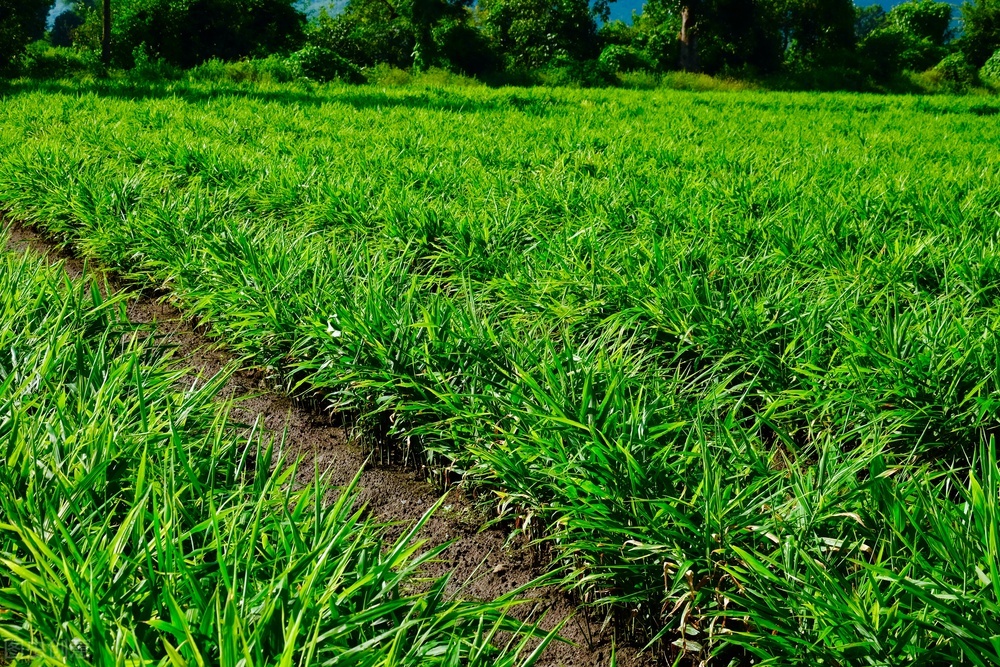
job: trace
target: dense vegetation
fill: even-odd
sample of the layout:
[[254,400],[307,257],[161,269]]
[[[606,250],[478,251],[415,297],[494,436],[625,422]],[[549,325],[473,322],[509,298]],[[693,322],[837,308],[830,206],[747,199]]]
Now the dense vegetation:
[[[769,93],[703,94],[471,89],[390,91],[355,87],[149,85],[13,85],[0,108],[0,204],[142,282],[162,287],[236,352],[294,392],[320,390],[334,409],[354,411],[479,489],[510,527],[547,541],[581,602],[608,613],[621,634],[668,658],[761,660],[771,664],[998,664],[1000,480],[993,440],[1000,411],[1000,349],[996,333],[1000,287],[1000,107],[972,98],[921,98]],[[150,450],[138,443],[121,475],[126,500]]]
[[[664,83],[663,75],[680,70],[751,82],[763,87],[952,92],[1000,85],[986,63],[1000,47],[1000,4],[995,0],[973,0],[962,6],[957,24],[953,4],[938,0],[907,0],[887,12],[877,5],[859,8],[850,0],[648,0],[631,22],[608,21],[611,0],[561,0],[554,2],[527,0],[349,0],[334,15],[323,9],[307,18],[297,0],[77,0],[54,20],[45,40],[24,46],[46,34],[46,14],[53,0],[9,0],[0,11],[0,68],[34,77],[101,76],[126,69],[146,78],[180,78],[182,70],[210,63],[251,62],[252,78],[358,81],[383,81],[387,71],[440,69],[492,83],[653,87]],[[247,67],[227,71],[231,78],[248,77]]]
[[[417,570],[441,550],[421,551],[411,532],[388,541],[383,527],[361,520],[351,487],[331,506],[321,502],[327,489],[321,478],[293,491],[294,467],[272,459],[273,443],[229,425],[225,403],[214,401],[220,378],[185,392],[176,388],[187,369],[170,363],[168,355],[126,319],[122,296],[103,297],[91,281],[69,282],[60,266],[48,267],[34,257],[1,253],[0,262],[0,626],[5,664],[67,665],[154,664],[274,665],[278,664],[399,665],[528,665],[536,658],[525,642],[532,629],[506,617],[514,602],[466,603],[445,598],[444,581],[415,585]],[[498,631],[513,632],[504,651],[493,648]]]

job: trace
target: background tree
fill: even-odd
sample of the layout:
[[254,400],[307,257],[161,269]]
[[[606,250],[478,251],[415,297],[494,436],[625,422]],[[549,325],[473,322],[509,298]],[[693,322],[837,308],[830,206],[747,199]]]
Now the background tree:
[[462,12],[446,15],[433,27],[433,37],[438,56],[438,65],[468,75],[486,75],[496,73],[502,66],[501,60],[490,44],[482,30],[476,24],[474,11],[464,7]]
[[113,62],[129,67],[136,49],[144,50],[150,57],[161,58],[174,65],[190,67],[210,59],[234,60],[249,57],[260,57],[275,53],[288,52],[300,46],[306,17],[295,6],[295,0],[115,0],[112,25],[113,39]]
[[76,38],[77,31],[83,26],[85,22],[81,14],[87,11],[93,11],[91,7],[83,6],[78,11],[77,7],[73,7],[57,15],[53,22],[53,26],[49,34],[50,40],[54,46],[65,47],[73,46]]
[[771,0],[699,0],[695,3],[690,0],[650,0],[646,4],[647,10],[652,7],[656,16],[675,28],[674,34],[679,46],[680,66],[684,69],[699,69],[712,74],[723,72],[737,73],[749,70],[768,72],[777,69],[782,61],[781,36],[778,11]]
[[855,26],[855,38],[857,42],[861,42],[876,30],[884,25],[886,20],[886,12],[881,5],[876,4],[864,7],[855,7],[856,11]]
[[933,0],[912,0],[892,8],[885,16],[880,25],[871,30],[861,43],[863,61],[869,63],[873,75],[885,77],[905,69],[923,71],[939,63],[948,53],[947,43],[950,38],[950,26],[953,10],[950,4]]
[[411,66],[415,43],[412,27],[408,18],[398,10],[396,6],[388,0],[350,0],[342,13],[332,16],[324,11],[307,32],[307,42],[339,55],[359,67],[368,67],[383,63],[396,67],[405,68]]
[[1,0],[0,5],[0,72],[8,72],[12,70],[27,44],[44,36],[47,16],[53,4],[52,0]]
[[699,70],[700,66],[698,47],[698,25],[702,21],[700,0],[685,0],[679,9],[679,30],[678,35],[680,59],[678,64],[682,70],[695,72]]
[[610,24],[601,29],[601,34],[605,48],[614,47],[611,52],[618,51],[633,54],[649,64],[650,69],[657,71],[664,71],[677,68],[680,64],[680,15],[676,4],[668,0],[647,0],[641,14],[634,14],[632,26]]
[[609,69],[616,72],[651,71],[662,69],[661,64],[651,54],[649,47],[649,34],[645,32],[643,15],[634,14],[632,24],[627,24],[619,19],[604,24],[599,30],[598,37],[601,49],[600,62]]
[[845,64],[856,44],[855,29],[857,15],[853,0],[784,0],[776,7],[783,36],[783,45],[787,60],[803,65],[823,67]]
[[101,62],[106,66],[111,64],[112,17],[111,0],[102,0],[102,26],[101,49]]
[[350,0],[343,12],[333,17],[324,11],[308,30],[307,41],[342,57],[358,67],[368,67],[384,63],[396,67],[422,70],[432,66],[447,66],[473,75],[488,71],[493,60],[483,36],[473,25],[473,16],[468,0]]
[[543,67],[559,59],[580,61],[598,57],[597,27],[594,14],[587,0],[480,0],[478,6],[484,33],[489,41],[506,60],[508,65],[515,68],[534,68]]
[[616,57],[607,60],[636,63],[646,60],[659,70],[672,69],[701,70],[711,73],[729,72],[736,75],[773,72],[789,61],[799,67],[840,66],[851,64],[856,44],[856,9],[850,0],[698,0],[648,0],[641,15],[636,16],[632,26],[607,26],[601,31],[602,45]]
[[963,33],[960,43],[961,49],[970,63],[976,67],[982,67],[1000,47],[1000,0],[973,0],[962,5],[961,12],[963,27]]

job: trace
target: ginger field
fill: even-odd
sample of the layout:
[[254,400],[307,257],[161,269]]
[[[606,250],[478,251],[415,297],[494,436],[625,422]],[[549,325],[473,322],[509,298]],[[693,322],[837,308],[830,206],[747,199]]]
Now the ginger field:
[[[459,484],[516,540],[539,540],[563,589],[651,664],[1000,665],[1000,475],[994,441],[1000,412],[1000,102],[990,98],[501,89],[13,83],[0,91],[0,209],[175,304],[250,366],[290,393],[355,418],[366,439],[444,483]],[[39,664],[104,664],[98,656],[135,655],[151,664],[528,664],[537,657],[531,629],[506,617],[512,600],[423,603],[416,596],[378,597],[414,572],[414,553],[341,505],[322,504],[322,478],[294,492],[278,466],[250,464],[219,409],[176,389],[164,361],[126,336],[114,299],[53,278],[53,270],[9,257],[0,266],[0,636],[17,639]],[[189,584],[204,575],[214,594]]]

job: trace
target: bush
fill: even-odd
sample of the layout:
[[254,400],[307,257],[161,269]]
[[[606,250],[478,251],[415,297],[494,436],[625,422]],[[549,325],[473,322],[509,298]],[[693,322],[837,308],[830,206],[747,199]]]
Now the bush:
[[699,92],[720,91],[728,92],[753,89],[752,84],[737,80],[713,77],[705,74],[676,71],[663,74],[660,83],[662,88],[676,90],[695,91]]
[[491,47],[482,32],[467,22],[456,19],[450,19],[441,22],[433,31],[433,36],[441,62],[449,69],[469,76],[486,75],[497,72],[501,67],[501,60]]
[[289,56],[289,62],[298,72],[302,76],[317,81],[324,82],[338,80],[350,83],[360,83],[365,81],[359,69],[353,64],[332,50],[326,47],[310,44]]
[[44,41],[38,41],[30,44],[22,56],[20,70],[23,75],[34,78],[65,78],[87,74],[95,74],[99,72],[101,67],[97,54],[90,51],[54,46]]
[[368,83],[377,85],[388,86],[401,86],[409,84],[411,80],[411,75],[405,70],[385,64],[380,64],[364,70],[364,76]]
[[941,72],[936,69],[932,69],[917,73],[911,72],[905,73],[904,77],[914,89],[914,92],[925,94],[937,94],[950,92]]
[[21,0],[13,3],[7,0],[0,3],[0,74],[15,73],[26,47],[34,41],[43,37],[45,32],[46,18],[51,0]]
[[131,78],[146,81],[177,79],[181,78],[181,70],[167,62],[164,58],[152,57],[149,53],[145,44],[141,44],[132,51],[134,65],[129,73]]
[[[322,48],[339,55],[359,68],[374,67],[383,62],[395,67],[409,67],[413,60],[414,41],[411,27],[405,18],[388,14],[379,14],[374,20],[364,20],[348,12],[331,16],[323,11],[318,18],[310,24],[306,34],[306,44]],[[386,10],[386,6],[380,4],[372,9],[377,13]]]
[[560,58],[555,60],[552,65],[539,71],[538,76],[542,85],[558,87],[575,87],[584,88],[617,86],[619,82],[615,71],[597,60],[578,61]]
[[225,82],[240,83],[283,83],[292,81],[301,76],[298,67],[287,58],[273,55],[268,58],[233,62],[226,62],[216,59],[210,60],[188,71],[188,79],[195,81]]
[[453,86],[467,87],[472,86],[482,86],[483,83],[472,77],[466,76],[449,71],[449,70],[437,67],[433,67],[428,70],[411,76],[411,82],[418,85],[434,87]]
[[624,72],[647,71],[654,69],[654,64],[643,52],[633,47],[613,44],[606,47],[599,56],[598,62],[610,71],[615,72]]
[[642,71],[636,71],[634,72],[623,72],[619,73],[620,85],[624,88],[638,90],[653,90],[661,87],[661,75],[652,72]]
[[871,79],[875,79],[882,83],[887,83],[891,78],[892,72],[883,73],[876,77],[870,72],[863,72],[856,68],[845,66],[831,66],[798,67],[790,67],[783,74],[768,78],[768,87],[779,89],[819,91],[849,91],[860,92],[872,89]]
[[944,58],[933,68],[940,76],[945,87],[951,91],[956,92],[964,91],[978,83],[978,74],[975,67],[968,62],[962,53],[956,52]]
[[994,84],[1000,84],[1000,50],[997,50],[981,69],[980,72],[980,76],[983,80],[988,81]]
[[[187,69],[214,58],[229,61],[265,56],[271,53],[289,53],[301,45],[303,17],[287,0],[254,0],[248,3],[237,0],[184,1],[168,0],[143,0],[129,3],[115,0],[112,15],[112,59],[116,66],[129,67],[132,63],[128,55],[141,45],[153,58],[161,58],[172,65]],[[85,19],[89,25],[82,27],[93,36],[100,24],[99,12],[93,12]]]
[[889,28],[880,28],[873,31],[862,40],[859,46],[860,61],[866,64],[866,69],[870,75],[879,80],[885,80],[899,73],[903,68],[902,55],[906,47],[906,37],[900,30]]

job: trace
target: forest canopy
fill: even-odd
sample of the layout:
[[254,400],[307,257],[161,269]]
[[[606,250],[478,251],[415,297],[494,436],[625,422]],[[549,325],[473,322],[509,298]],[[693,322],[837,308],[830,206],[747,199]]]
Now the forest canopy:
[[886,11],[877,5],[861,8],[849,0],[648,0],[630,23],[610,19],[610,0],[347,0],[338,12],[322,9],[308,17],[297,0],[76,0],[54,18],[50,0],[8,0],[0,10],[0,68],[6,73],[59,74],[52,60],[93,68],[188,69],[209,61],[268,60],[291,77],[361,81],[363,70],[380,66],[416,71],[434,68],[505,83],[537,82],[540,73],[585,85],[603,85],[626,73],[658,74],[680,70],[736,79],[786,78],[806,87],[846,88],[892,82],[904,72],[919,72],[953,88],[992,79],[1000,61],[1000,0],[971,0],[960,7],[936,0],[908,0]]

